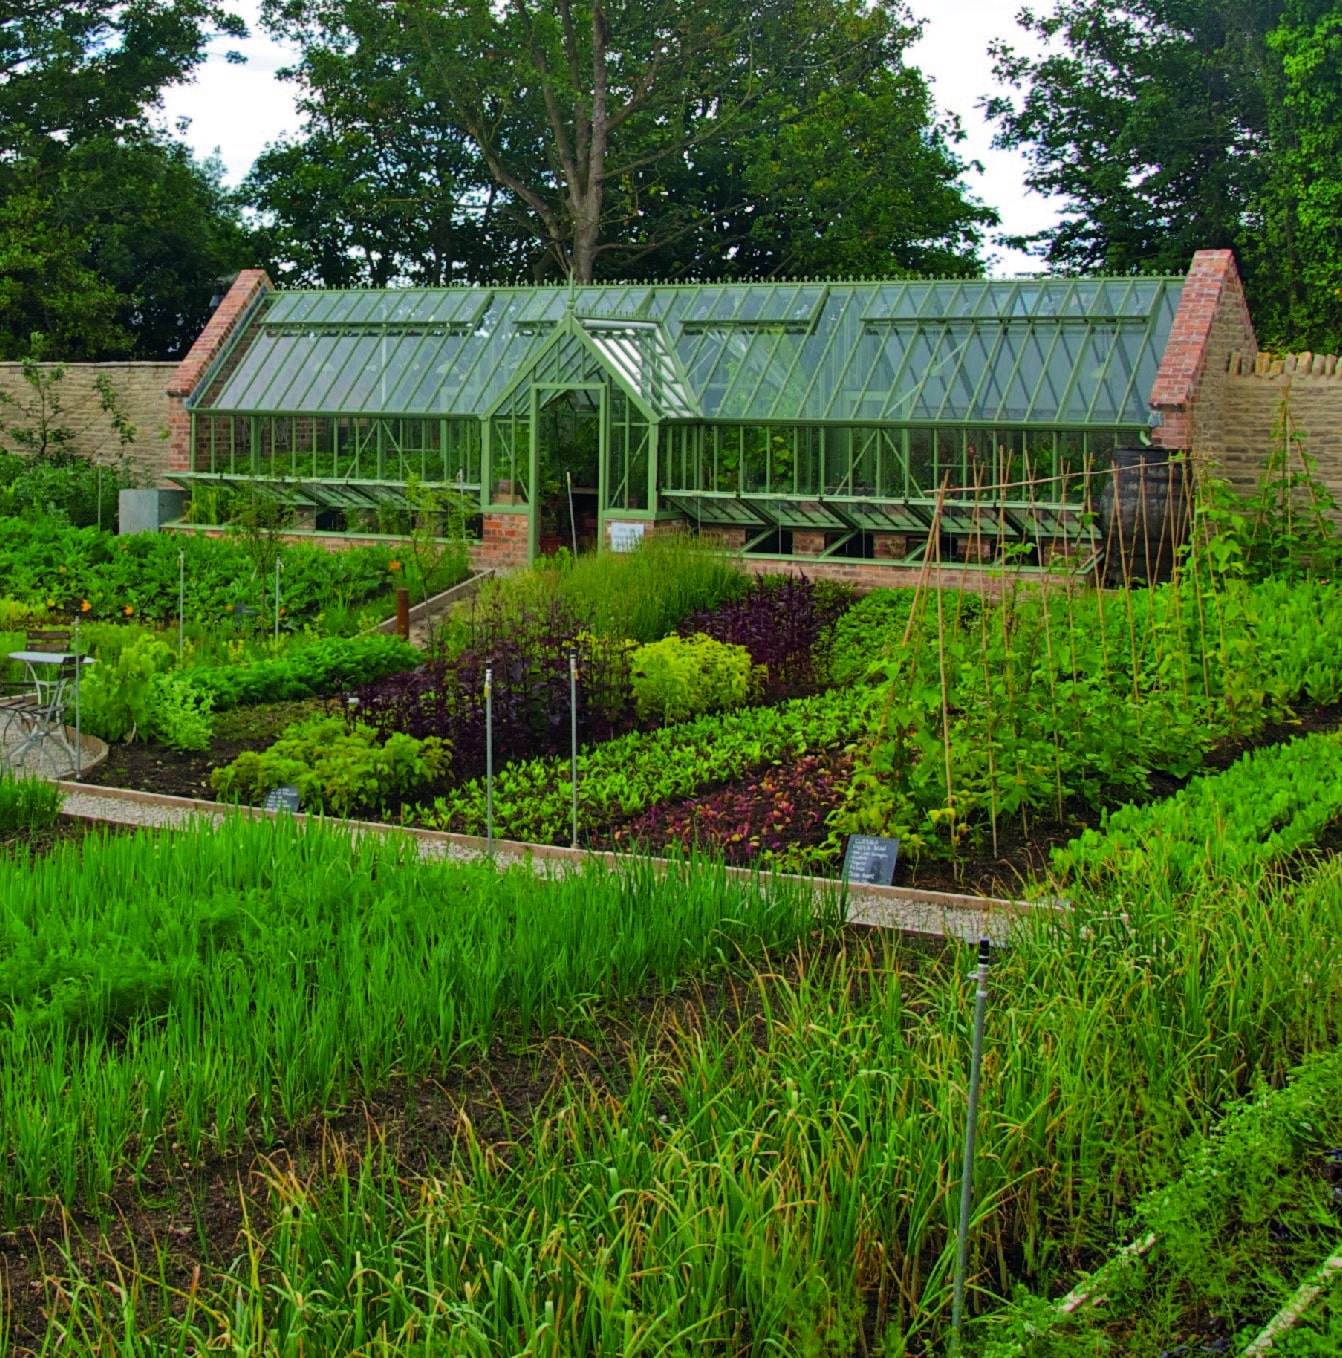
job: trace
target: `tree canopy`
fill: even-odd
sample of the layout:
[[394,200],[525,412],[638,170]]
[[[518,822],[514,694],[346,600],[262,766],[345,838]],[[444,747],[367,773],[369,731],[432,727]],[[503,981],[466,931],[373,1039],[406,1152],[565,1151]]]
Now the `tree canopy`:
[[52,351],[67,359],[173,357],[202,325],[217,276],[240,266],[248,252],[235,208],[220,186],[217,168],[196,164],[182,145],[152,130],[147,116],[167,86],[186,77],[202,57],[212,32],[243,33],[241,22],[212,0],[134,0],[127,4],[99,0],[0,0],[0,359],[27,355],[33,333],[43,333]]
[[823,272],[977,272],[982,231],[997,218],[965,193],[954,122],[936,117],[924,79],[902,59],[917,30],[902,3],[852,0],[710,0],[691,6],[679,0],[469,0],[446,7],[428,0],[269,0],[265,15],[272,30],[298,43],[303,136],[274,147],[258,162],[247,190],[266,222],[276,265],[282,276],[332,283],[564,276],[720,277]]
[[1061,0],[1048,15],[1023,10],[1019,21],[1043,41],[1043,55],[1027,56],[1002,43],[993,48],[997,75],[1019,93],[990,100],[989,112],[999,120],[998,144],[1027,152],[1030,186],[1068,203],[1060,224],[1030,241],[1053,267],[1064,270],[1183,270],[1198,248],[1234,248],[1261,336],[1269,343],[1316,348],[1339,345],[1336,266],[1342,132],[1336,4],[1328,0]]

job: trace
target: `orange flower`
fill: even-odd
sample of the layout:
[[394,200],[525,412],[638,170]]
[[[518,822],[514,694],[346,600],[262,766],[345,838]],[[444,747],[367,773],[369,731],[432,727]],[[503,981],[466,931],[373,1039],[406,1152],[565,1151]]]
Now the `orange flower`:
[[134,611],[133,607],[129,605],[125,605],[122,610],[123,614],[128,617],[132,615]]
[[226,611],[231,612],[234,610],[234,604],[230,603],[226,605]]
[[392,560],[389,564],[389,571],[398,571],[402,569],[402,563],[397,560]]
[[67,573],[67,567],[61,564],[58,568],[59,573]]
[[279,611],[280,615],[283,616],[287,613],[287,608],[281,607]]
[[90,600],[84,599],[81,604],[80,612],[89,612],[91,608]]

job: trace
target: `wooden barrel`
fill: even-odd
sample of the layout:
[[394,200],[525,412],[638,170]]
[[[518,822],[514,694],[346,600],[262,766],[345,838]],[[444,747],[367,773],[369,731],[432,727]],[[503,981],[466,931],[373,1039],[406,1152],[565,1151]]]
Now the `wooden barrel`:
[[1098,506],[1098,523],[1102,536],[1105,582],[1112,586],[1169,580],[1177,549],[1185,540],[1189,502],[1186,461],[1181,458],[1171,462],[1168,449],[1150,446],[1114,448],[1111,469],[1095,472],[1102,480]]

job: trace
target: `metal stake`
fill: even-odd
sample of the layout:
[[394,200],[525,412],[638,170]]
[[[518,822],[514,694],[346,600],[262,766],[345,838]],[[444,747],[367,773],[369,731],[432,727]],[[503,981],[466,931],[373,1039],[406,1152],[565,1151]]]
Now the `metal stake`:
[[274,621],[274,638],[277,645],[279,641],[280,623],[280,580],[282,565],[281,561],[277,556],[275,574]]
[[571,471],[565,471],[571,526],[571,533],[573,548],[573,554],[576,560],[578,553],[578,545],[571,476]]
[[74,684],[75,694],[75,782],[81,781],[82,776],[82,735],[80,693],[80,673],[82,669],[82,660],[80,644],[80,615],[76,613],[74,619],[74,638],[75,670]]
[[954,1355],[959,1353],[966,1281],[977,1117],[980,1089],[982,1047],[988,991],[987,987],[990,959],[990,941],[986,938],[980,938],[977,967],[973,974],[977,982],[969,1091],[966,1124],[952,1312],[950,1353]]
[[487,852],[492,855],[493,849],[493,751],[492,728],[492,664],[486,666],[484,691],[486,732],[486,805]]
[[184,653],[184,551],[179,551],[179,643],[178,648],[180,661]]
[[101,462],[97,462],[97,526],[100,532],[102,528],[103,468]]
[[570,649],[571,744],[572,831],[572,848],[577,849],[579,845],[578,774],[578,671],[576,647]]

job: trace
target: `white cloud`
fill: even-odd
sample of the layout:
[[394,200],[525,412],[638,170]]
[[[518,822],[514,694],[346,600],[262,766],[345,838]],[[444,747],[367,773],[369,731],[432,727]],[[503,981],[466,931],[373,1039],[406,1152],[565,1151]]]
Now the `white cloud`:
[[[978,104],[994,90],[987,44],[996,37],[1030,49],[1032,40],[1014,22],[1017,0],[924,0],[928,7],[923,37],[911,49],[910,58],[929,76],[938,105],[958,115],[967,136],[959,149],[963,158],[980,161],[984,169],[968,174],[970,190],[1000,211],[1004,230],[1015,235],[1036,231],[1056,221],[1058,203],[1025,190],[1023,156],[991,148],[992,129]],[[247,21],[254,35],[243,41],[218,39],[192,82],[167,92],[163,118],[170,127],[183,117],[190,121],[185,138],[199,157],[219,151],[229,184],[238,184],[266,144],[299,128],[291,84],[278,80],[277,71],[294,60],[294,53],[267,37],[259,27],[259,0],[242,0],[234,6]],[[992,272],[1006,274],[1039,269],[1038,262],[1016,252],[998,251]],[[224,53],[236,49],[248,56],[245,66],[227,63]]]

